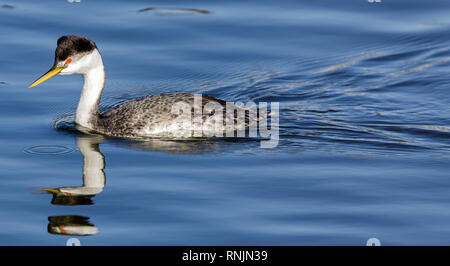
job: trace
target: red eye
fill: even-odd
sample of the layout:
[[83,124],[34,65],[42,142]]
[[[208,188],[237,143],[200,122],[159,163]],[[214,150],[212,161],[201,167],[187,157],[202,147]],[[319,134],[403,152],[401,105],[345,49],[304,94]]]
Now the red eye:
[[71,58],[68,58],[66,61],[66,63],[70,63],[72,61]]

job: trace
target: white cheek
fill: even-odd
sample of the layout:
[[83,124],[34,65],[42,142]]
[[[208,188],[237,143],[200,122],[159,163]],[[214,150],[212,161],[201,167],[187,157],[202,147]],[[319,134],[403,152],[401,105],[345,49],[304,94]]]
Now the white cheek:
[[63,69],[59,74],[60,75],[69,75],[75,73],[71,71],[66,68],[67,69]]
[[64,69],[59,73],[62,75],[68,75],[73,74],[80,73],[80,68],[79,64],[73,63],[71,63]]

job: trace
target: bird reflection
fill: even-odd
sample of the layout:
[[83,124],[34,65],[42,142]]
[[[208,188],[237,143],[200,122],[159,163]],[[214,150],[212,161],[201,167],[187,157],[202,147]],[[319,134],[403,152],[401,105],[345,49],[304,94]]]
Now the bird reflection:
[[99,230],[96,226],[90,223],[88,217],[73,215],[67,215],[65,216],[52,216],[48,218],[49,222],[47,229],[49,233],[54,234],[70,235],[83,236],[97,234]]
[[[102,136],[77,133],[76,136],[76,144],[83,157],[82,186],[50,188],[32,188],[32,190],[43,191],[52,194],[51,204],[66,206],[89,205],[94,205],[93,197],[102,192],[106,183],[106,176],[104,171],[105,165],[105,158],[99,148],[100,144],[107,139]],[[136,141],[127,141],[113,140],[109,139],[109,143],[131,149],[143,151],[151,151],[177,153],[195,153],[216,152],[220,149],[218,143],[213,141],[180,141],[158,140]],[[99,229],[89,221],[89,217],[74,215],[67,215],[63,216],[53,216],[49,217],[48,232],[52,234],[71,235],[86,236],[98,233]]]
[[[93,205],[92,197],[102,192],[106,182],[106,177],[104,172],[105,164],[104,156],[99,149],[99,145],[102,140],[102,136],[93,136],[85,135],[83,136],[78,136],[76,142],[78,148],[83,156],[83,181],[82,186],[70,187],[48,188],[33,188],[33,190],[44,191],[53,194],[51,204],[58,205],[72,206],[77,205]],[[65,216],[53,216],[49,217],[48,232],[52,234],[72,235],[83,236],[96,234],[100,230],[89,222],[89,217],[73,215],[67,215]]]
[[46,188],[33,188],[33,190],[46,191],[53,194],[53,197],[51,203],[55,205],[66,205],[70,206],[77,205],[93,205],[92,197],[102,192],[106,181],[106,177],[104,172],[105,162],[103,154],[99,151],[99,145],[102,140],[101,136],[91,136],[87,135],[77,137],[77,146],[84,158],[83,167],[83,182],[82,186],[72,187]]

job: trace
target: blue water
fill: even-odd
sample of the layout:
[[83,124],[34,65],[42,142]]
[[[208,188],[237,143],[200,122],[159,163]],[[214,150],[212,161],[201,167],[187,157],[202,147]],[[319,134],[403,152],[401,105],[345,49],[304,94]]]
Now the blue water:
[[[0,245],[64,245],[72,235],[51,231],[61,225],[89,228],[89,235],[77,236],[82,245],[364,245],[369,238],[378,238],[382,245],[450,245],[450,95],[449,88],[450,56],[450,1],[384,0],[380,3],[364,1],[261,1],[90,1],[72,2],[60,1],[0,1],[0,8],[0,148]],[[83,35],[95,41],[103,57],[107,73],[107,82],[102,101],[103,107],[139,96],[178,91],[207,94],[230,101],[280,102],[280,141],[275,149],[262,149],[258,140],[158,141],[140,142],[90,136],[58,126],[60,119],[73,119],[82,83],[81,76],[59,76],[31,89],[26,87],[52,65],[56,40],[66,34]],[[54,201],[52,194],[30,188],[78,187],[83,184],[84,150],[79,143],[86,143],[91,155],[104,158],[104,187],[96,196],[77,200],[67,196],[62,202]]]

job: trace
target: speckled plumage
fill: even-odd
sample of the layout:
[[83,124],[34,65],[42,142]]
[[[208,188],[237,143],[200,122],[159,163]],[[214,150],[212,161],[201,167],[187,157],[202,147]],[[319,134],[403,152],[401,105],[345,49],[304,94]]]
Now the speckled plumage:
[[[132,100],[115,107],[95,117],[92,123],[95,131],[108,135],[123,137],[180,137],[193,136],[192,131],[202,131],[201,138],[207,134],[219,136],[225,136],[225,126],[232,126],[234,131],[244,130],[249,126],[257,125],[256,115],[253,116],[249,115],[251,111],[234,105],[227,105],[244,113],[244,121],[238,120],[237,113],[232,112],[226,113],[226,102],[222,100],[209,96],[201,95],[201,107],[194,100],[194,94],[180,93],[173,93],[171,94],[160,94]],[[181,101],[190,106],[189,113],[189,119],[180,118],[178,114],[173,113],[172,107]],[[197,110],[204,110],[201,115],[200,123],[196,123],[194,116],[194,104],[197,104]],[[216,113],[216,111],[209,112],[204,108],[208,109],[208,105],[214,107],[221,107],[215,109],[219,112],[222,108],[222,114]],[[235,123],[239,121],[244,123]]]

